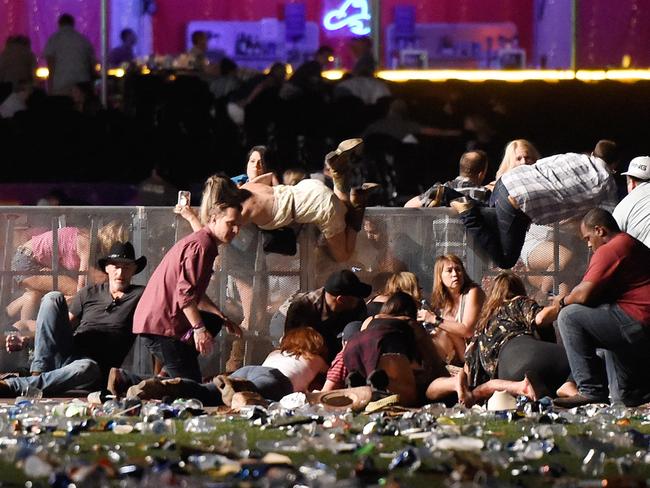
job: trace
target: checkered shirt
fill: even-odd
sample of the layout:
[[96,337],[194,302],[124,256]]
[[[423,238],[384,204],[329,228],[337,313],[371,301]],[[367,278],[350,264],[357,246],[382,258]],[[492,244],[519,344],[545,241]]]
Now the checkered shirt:
[[510,195],[515,198],[521,209],[534,223],[545,225],[583,214],[593,207],[613,208],[617,202],[616,186],[611,173],[602,159],[592,156],[573,153],[567,153],[540,159],[533,165],[524,165],[513,168],[502,176],[501,180]]

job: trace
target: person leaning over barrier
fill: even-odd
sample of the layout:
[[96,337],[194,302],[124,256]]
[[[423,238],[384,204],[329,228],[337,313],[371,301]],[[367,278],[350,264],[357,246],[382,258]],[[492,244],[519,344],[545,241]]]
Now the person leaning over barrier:
[[647,352],[650,345],[650,249],[628,234],[620,230],[612,215],[603,209],[593,209],[585,215],[581,223],[581,233],[589,248],[594,252],[582,281],[567,295],[557,300],[561,308],[558,318],[558,324],[573,376],[578,388],[579,394],[555,400],[555,405],[568,408],[591,403],[608,402],[608,382],[604,364],[596,354],[596,348],[603,348],[611,360],[618,384],[622,401],[628,406],[635,406],[650,401],[650,380],[647,374]]
[[[131,331],[135,308],[145,287],[131,284],[131,278],[145,268],[147,260],[144,256],[137,259],[131,242],[117,242],[111,248],[109,254],[98,261],[98,267],[108,275],[108,281],[101,284],[85,287],[72,298],[69,308],[64,295],[57,291],[46,294],[41,303],[36,323],[36,333],[34,339],[34,358],[31,364],[32,376],[6,379],[0,383],[0,396],[13,396],[23,393],[30,387],[38,388],[46,395],[60,394],[71,389],[91,388],[104,384],[110,368],[120,366],[133,344],[134,336]],[[32,338],[12,336],[5,341],[8,352],[22,349]]]

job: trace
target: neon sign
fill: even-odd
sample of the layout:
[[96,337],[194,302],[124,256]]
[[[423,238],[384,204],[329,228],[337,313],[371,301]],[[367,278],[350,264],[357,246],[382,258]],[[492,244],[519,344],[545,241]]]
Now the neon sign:
[[371,31],[369,23],[371,18],[368,4],[368,0],[345,0],[339,7],[326,13],[323,19],[323,26],[330,31],[335,31],[348,27],[351,33],[361,36],[368,35]]

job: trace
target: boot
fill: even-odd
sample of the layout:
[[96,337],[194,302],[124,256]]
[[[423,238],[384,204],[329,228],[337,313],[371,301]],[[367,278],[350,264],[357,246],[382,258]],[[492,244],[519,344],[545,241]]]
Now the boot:
[[212,380],[217,387],[221,394],[222,400],[225,405],[231,406],[234,394],[236,393],[243,392],[257,392],[257,389],[253,383],[247,380],[243,379],[230,377],[226,375],[218,375]]
[[250,391],[243,391],[235,393],[232,397],[230,407],[235,410],[239,410],[241,407],[246,406],[258,405],[260,406],[267,407],[268,403],[259,393]]
[[350,160],[353,155],[360,155],[363,147],[363,140],[359,138],[343,140],[338,146],[336,150],[331,152],[326,155],[325,162],[330,168],[333,181],[336,189],[347,194],[350,190],[349,176],[350,170]]
[[232,343],[231,350],[229,358],[226,362],[225,369],[227,373],[231,373],[235,371],[243,366],[244,357],[245,353],[245,340],[242,338],[235,338]]
[[129,387],[126,396],[128,398],[137,398],[141,400],[160,399],[166,396],[172,397],[173,399],[184,397],[181,378],[162,379],[154,377],[142,381],[136,385]]

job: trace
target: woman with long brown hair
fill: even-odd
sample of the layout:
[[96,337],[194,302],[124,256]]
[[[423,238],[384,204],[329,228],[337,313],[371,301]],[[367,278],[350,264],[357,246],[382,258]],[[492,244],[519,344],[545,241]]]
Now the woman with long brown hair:
[[467,340],[473,336],[476,324],[485,296],[480,287],[469,277],[461,260],[458,256],[450,254],[437,257],[434,264],[434,282],[431,300],[431,311],[420,310],[418,314],[418,321],[434,324],[435,328],[432,333],[433,342],[440,356],[449,364],[462,365]]
[[369,316],[378,314],[385,302],[396,292],[401,291],[406,293],[412,296],[416,303],[419,303],[421,299],[421,288],[417,277],[414,273],[406,271],[394,273],[390,275],[384,286],[378,294],[373,297],[366,303],[368,315]]
[[540,340],[537,329],[551,324],[559,312],[558,305],[542,307],[528,297],[522,280],[512,272],[502,272],[494,279],[492,287],[477,324],[477,330],[465,353],[465,366],[453,385],[438,381],[430,386],[427,395],[432,400],[452,391],[456,391],[461,401],[468,404],[485,399],[498,390],[504,390],[514,395],[522,394],[534,399],[546,395],[551,395],[568,380],[570,370],[564,349],[561,345]]

